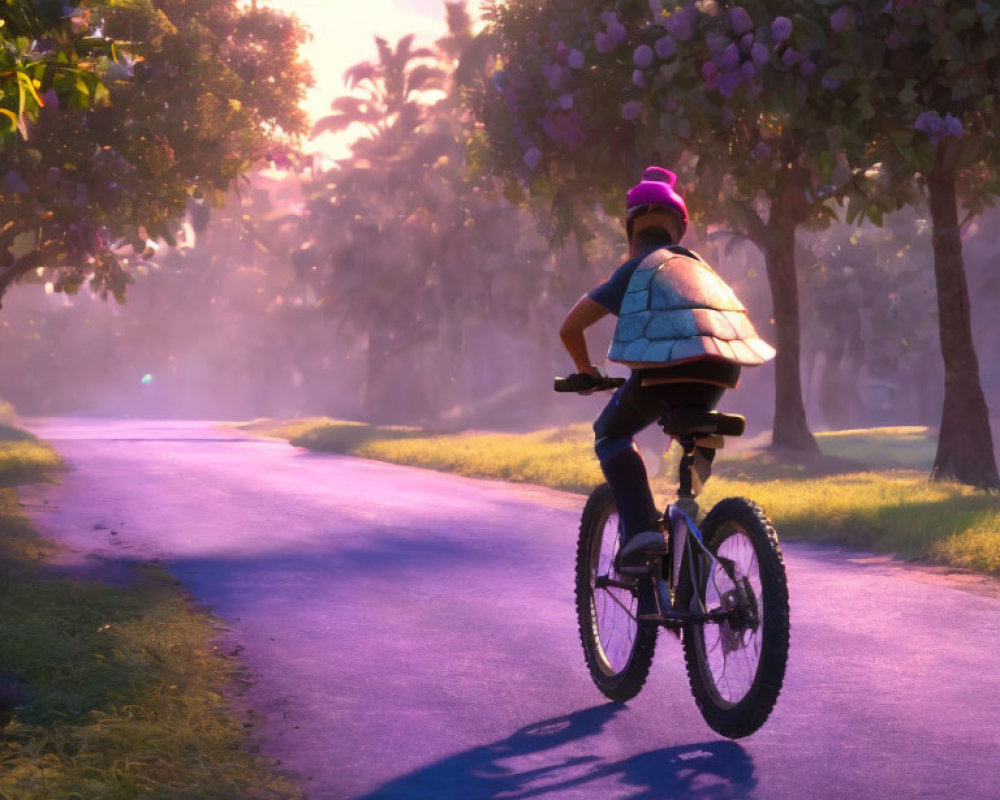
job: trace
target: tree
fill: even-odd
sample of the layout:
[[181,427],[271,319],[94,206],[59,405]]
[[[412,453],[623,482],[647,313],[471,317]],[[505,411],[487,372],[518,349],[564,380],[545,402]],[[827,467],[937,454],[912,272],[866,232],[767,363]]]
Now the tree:
[[[929,251],[930,221],[915,209],[909,208],[886,217],[884,226],[878,227],[868,222],[856,228],[839,225],[800,240],[809,254],[798,259],[803,271],[803,306],[807,312],[803,335],[803,352],[807,354],[815,400],[828,427],[855,428],[867,424],[936,424],[941,398],[930,384],[929,368],[939,357],[936,326],[927,322],[936,318],[932,255]],[[876,408],[865,395],[865,386],[881,385],[883,404]]]
[[[881,173],[906,180],[916,178],[928,197],[941,349],[945,373],[943,410],[932,479],[951,479],[986,488],[1000,487],[989,420],[972,334],[969,291],[965,271],[959,207],[966,209],[965,223],[982,212],[1000,191],[1000,146],[995,133],[1000,127],[1000,50],[997,46],[1000,2],[979,2],[975,6],[942,0],[895,0],[888,4],[877,2],[831,3],[831,56],[839,62],[837,77],[854,96],[854,104],[870,110],[858,126],[872,143],[870,151],[882,165]],[[868,206],[868,196],[851,196],[857,218]],[[904,203],[908,198],[886,190],[890,202]]]
[[7,270],[0,276],[0,299],[12,283],[27,277],[51,282],[56,290],[74,294],[85,282],[93,290],[122,301],[137,266],[152,253],[159,238],[170,244],[192,198],[220,204],[235,178],[268,156],[275,144],[303,132],[306,120],[298,105],[310,76],[297,51],[305,33],[295,20],[270,9],[244,6],[236,0],[110,0],[90,6],[103,36],[130,43],[127,54],[116,51],[95,63],[96,73],[108,90],[66,96],[57,72],[50,86],[39,86],[44,105],[29,141],[8,140],[3,155],[8,169],[0,218],[0,258]]
[[807,426],[801,388],[798,280],[795,263],[795,236],[799,227],[823,228],[835,217],[831,204],[857,175],[847,168],[849,151],[857,168],[864,162],[865,142],[841,118],[854,112],[842,101],[838,84],[827,75],[825,9],[816,4],[786,0],[751,0],[739,6],[712,2],[619,2],[613,12],[596,0],[554,0],[546,5],[513,0],[494,6],[489,16],[503,65],[496,75],[494,94],[480,97],[476,106],[491,159],[486,168],[551,199],[556,213],[574,219],[575,209],[600,197],[606,211],[620,217],[624,183],[649,163],[667,163],[686,178],[691,207],[704,224],[718,225],[752,241],[763,253],[772,297],[777,350],[773,445],[807,451],[818,449]]
[[[107,94],[89,56],[106,57],[115,52],[114,42],[108,38],[92,36],[88,12],[82,8],[70,9],[58,0],[9,0],[0,11],[0,118],[0,142],[4,142],[18,134],[24,139],[28,138],[28,126],[36,120],[44,103],[38,91],[54,86],[62,92],[64,100],[76,106],[86,103],[91,96]],[[17,183],[14,178],[6,183]]]
[[[448,34],[433,48],[414,48],[413,37],[405,37],[394,45],[377,38],[378,61],[358,63],[344,75],[351,93],[332,101],[333,114],[318,122],[313,133],[343,130],[358,124],[364,131],[351,145],[352,155],[318,178],[310,188],[309,243],[296,258],[343,329],[368,338],[368,359],[365,407],[370,418],[397,421],[438,420],[450,414],[449,425],[469,419],[462,373],[471,356],[464,329],[471,320],[504,320],[506,325],[528,330],[538,324],[554,273],[542,267],[552,259],[543,240],[532,236],[530,221],[517,206],[497,196],[491,179],[471,180],[466,167],[468,116],[458,101],[464,86],[485,79],[485,56],[463,2],[447,3]],[[484,366],[487,383],[493,370]]]

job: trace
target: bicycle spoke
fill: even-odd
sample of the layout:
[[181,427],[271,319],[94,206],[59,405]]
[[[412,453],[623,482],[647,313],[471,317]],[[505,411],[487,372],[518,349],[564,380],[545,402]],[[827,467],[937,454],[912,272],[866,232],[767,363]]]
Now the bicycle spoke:
[[609,668],[614,672],[624,669],[630,658],[636,635],[637,615],[634,609],[634,598],[629,594],[625,600],[625,591],[617,587],[602,586],[599,591],[596,585],[598,576],[610,577],[619,547],[618,522],[617,515],[612,515],[606,522],[600,541],[596,542],[591,572],[591,588],[596,627],[597,643]]
[[710,678],[722,700],[731,703],[739,702],[752,687],[761,655],[761,646],[758,633],[763,623],[763,609],[761,599],[761,583],[758,558],[752,543],[742,532],[737,530],[721,542],[718,548],[717,557],[723,557],[733,564],[733,578],[738,584],[747,578],[756,610],[757,620],[755,627],[742,630],[733,630],[728,621],[713,625],[703,625],[700,633],[705,653],[705,662]]

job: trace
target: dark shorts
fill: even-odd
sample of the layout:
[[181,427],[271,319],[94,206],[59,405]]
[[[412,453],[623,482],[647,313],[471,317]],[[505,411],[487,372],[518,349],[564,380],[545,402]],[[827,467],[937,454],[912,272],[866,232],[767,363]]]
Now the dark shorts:
[[[673,408],[684,407],[694,407],[709,410],[714,409],[725,392],[725,387],[704,383],[671,383],[642,387],[639,373],[633,372],[627,382],[617,390],[594,424],[595,439],[604,439],[609,442],[629,443],[632,437]],[[605,449],[608,457],[614,455],[618,448]],[[598,455],[603,462],[604,458],[599,448]]]

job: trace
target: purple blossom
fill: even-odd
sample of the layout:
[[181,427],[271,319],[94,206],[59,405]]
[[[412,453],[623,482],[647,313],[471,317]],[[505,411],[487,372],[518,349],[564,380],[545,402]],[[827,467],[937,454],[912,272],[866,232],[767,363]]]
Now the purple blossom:
[[740,71],[744,78],[749,81],[756,77],[757,73],[757,69],[751,61],[746,61],[741,66]]
[[755,41],[755,37],[752,32],[744,35],[740,38],[740,51],[745,54],[749,54]]
[[741,59],[738,45],[735,43],[730,43],[723,52],[719,61],[719,66],[722,71],[729,72],[733,71],[739,68]]
[[567,111],[573,107],[574,101],[573,94],[562,94],[558,99],[558,104],[561,109]]
[[614,43],[616,45],[621,44],[627,37],[627,29],[620,23],[616,23],[608,27],[608,35]]
[[758,67],[761,67],[770,62],[770,52],[767,46],[758,41],[753,44],[751,48],[750,57],[751,61]]
[[529,169],[534,170],[538,168],[542,158],[542,152],[536,147],[525,152],[522,159]]
[[635,120],[641,115],[643,108],[643,104],[639,101],[629,101],[622,105],[621,112],[622,119],[629,121]]
[[702,64],[701,73],[704,80],[708,81],[714,79],[718,73],[718,67],[713,61],[707,61]]
[[830,25],[833,32],[842,33],[850,28],[854,15],[849,5],[842,5],[830,16]]
[[717,87],[720,93],[725,97],[731,97],[739,86],[742,81],[742,74],[738,71],[723,73],[717,77]]
[[602,31],[598,31],[595,35],[595,47],[599,53],[607,53],[611,51],[615,48],[616,44],[606,32]]
[[693,6],[688,5],[682,7],[663,19],[662,26],[677,40],[681,42],[685,42],[691,39],[694,35],[694,23],[697,12]]
[[823,77],[821,80],[821,86],[825,89],[831,91],[835,90],[841,86],[841,81],[833,76],[828,72]]
[[640,69],[647,69],[652,65],[654,57],[652,48],[645,44],[636,48],[633,57],[633,61],[636,67]]
[[787,47],[782,54],[782,58],[781,59],[784,66],[790,68],[802,60],[802,54],[793,48],[791,47]]
[[965,133],[963,125],[960,119],[954,117],[951,113],[947,113],[944,119],[945,128],[947,136],[951,136],[955,138],[961,138]]
[[30,187],[19,172],[15,170],[9,170],[4,177],[4,184],[8,190],[15,194],[21,194],[29,191]]
[[60,103],[58,93],[53,89],[51,88],[44,92],[41,96],[45,106],[52,109],[57,109],[60,107]]
[[811,59],[805,59],[799,65],[799,72],[802,77],[809,77],[814,74],[817,70],[816,64]]
[[677,53],[677,42],[671,35],[667,34],[657,40],[654,46],[656,54],[661,60],[669,60]]
[[567,60],[568,66],[573,69],[581,69],[584,65],[584,54],[579,50],[574,48],[569,53]]
[[936,145],[944,139],[950,137],[961,138],[965,132],[961,121],[949,112],[942,120],[938,111],[925,111],[917,116],[914,125],[915,129],[926,134],[930,140],[932,144]]
[[613,11],[606,11],[601,13],[599,19],[606,29],[610,29],[611,26],[619,22],[617,13]]
[[639,69],[635,69],[632,74],[632,83],[636,86],[641,88],[645,88],[646,84],[645,77],[645,73]]
[[770,147],[765,141],[760,141],[754,148],[752,151],[752,156],[757,160],[765,160],[769,158],[772,152]]
[[771,32],[774,43],[780,43],[786,41],[792,33],[793,25],[792,21],[788,18],[783,16],[776,17],[771,26]]
[[739,37],[753,30],[753,22],[749,14],[746,9],[740,6],[735,6],[729,10],[729,24],[734,36]]

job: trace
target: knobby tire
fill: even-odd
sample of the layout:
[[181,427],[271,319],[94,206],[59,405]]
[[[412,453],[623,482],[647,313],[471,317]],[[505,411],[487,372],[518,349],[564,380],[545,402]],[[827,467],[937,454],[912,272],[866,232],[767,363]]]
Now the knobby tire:
[[[763,509],[752,501],[741,498],[729,498],[718,503],[705,518],[702,530],[706,546],[715,555],[721,543],[734,533],[744,534],[753,545],[760,575],[763,615],[760,657],[752,683],[743,698],[734,704],[725,701],[715,686],[705,650],[704,628],[709,624],[687,624],[684,629],[683,644],[689,683],[697,705],[708,725],[719,734],[731,738],[739,738],[752,734],[762,726],[772,711],[782,687],[788,655],[790,630],[788,592],[783,557],[775,530]],[[680,593],[690,599],[690,590]]]
[[[576,604],[580,635],[587,667],[596,686],[606,697],[617,702],[625,702],[637,696],[646,681],[654,655],[658,627],[655,622],[633,622],[635,632],[630,654],[624,666],[616,672],[604,653],[598,626],[595,592],[593,585],[594,565],[598,562],[604,535],[617,536],[617,526],[608,526],[608,520],[618,513],[610,486],[603,484],[593,491],[588,499],[582,516],[576,562]],[[597,594],[606,590],[596,589]]]

